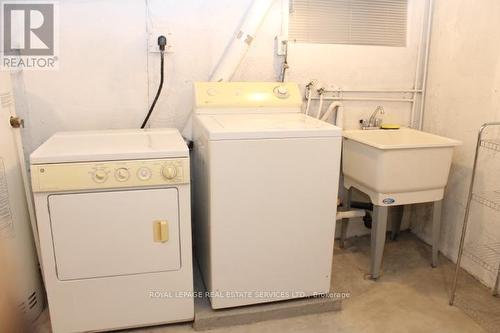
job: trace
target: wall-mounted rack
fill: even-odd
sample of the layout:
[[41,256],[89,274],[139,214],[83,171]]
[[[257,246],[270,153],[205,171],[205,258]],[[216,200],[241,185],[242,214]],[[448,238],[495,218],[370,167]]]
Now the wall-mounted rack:
[[[471,205],[472,201],[476,202],[500,213],[500,191],[476,192],[474,186],[478,164],[478,159],[481,148],[498,152],[500,152],[500,139],[485,139],[484,134],[486,129],[500,126],[500,122],[490,122],[481,126],[478,133],[474,160],[465,213],[456,266],[451,295],[449,303],[453,305],[455,298],[459,271],[462,257],[464,254],[465,241]],[[494,296],[498,294],[498,289],[500,281],[500,242],[489,238],[483,244],[479,244],[471,242],[467,244],[468,250],[466,254],[468,258],[478,264],[486,270],[496,275],[492,290]]]

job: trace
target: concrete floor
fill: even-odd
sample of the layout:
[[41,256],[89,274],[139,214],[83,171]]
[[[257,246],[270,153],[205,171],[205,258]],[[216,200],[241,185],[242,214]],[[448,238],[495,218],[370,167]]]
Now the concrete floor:
[[[448,306],[448,299],[454,265],[442,256],[440,266],[435,269],[430,267],[430,247],[418,240],[412,233],[404,232],[396,242],[387,242],[385,251],[383,276],[376,282],[365,278],[369,261],[369,237],[354,238],[348,241],[346,250],[335,248],[332,287],[334,291],[351,292],[351,298],[345,301],[341,312],[332,312],[223,328],[211,330],[210,333],[265,332],[386,332],[451,332],[500,332],[500,299],[489,294],[489,290],[467,274],[462,273],[457,298],[457,306]],[[123,331],[130,333],[153,333],[194,332],[190,323]],[[37,332],[42,333],[49,332],[47,315],[45,313]]]

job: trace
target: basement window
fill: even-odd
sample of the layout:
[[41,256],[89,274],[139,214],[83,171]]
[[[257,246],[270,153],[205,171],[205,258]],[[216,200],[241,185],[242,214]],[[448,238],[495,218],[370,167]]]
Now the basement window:
[[289,27],[289,40],[304,43],[339,44],[370,45],[402,47],[406,46],[407,30],[407,16],[408,0],[290,0],[289,7],[290,12]]

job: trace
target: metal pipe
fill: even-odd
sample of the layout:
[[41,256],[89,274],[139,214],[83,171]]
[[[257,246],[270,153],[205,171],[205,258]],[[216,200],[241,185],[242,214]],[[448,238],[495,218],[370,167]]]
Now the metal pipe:
[[[414,102],[415,98],[400,98],[378,97],[342,97],[338,96],[328,97],[311,97],[312,93],[306,90],[305,97],[307,99],[318,100],[322,99],[332,101],[377,101],[400,102]],[[334,92],[343,93],[343,90],[339,91],[331,91],[323,90],[322,95],[326,92]]]
[[288,40],[289,30],[289,20],[290,6],[290,2],[287,0],[281,0],[281,5],[280,3],[281,9],[281,20],[280,35],[284,40]]
[[[424,19],[427,17],[424,13],[424,17],[422,19],[422,28],[421,28],[419,37],[418,41],[417,58],[415,72],[415,77],[413,87],[415,89],[417,89],[419,81],[420,75],[420,68],[422,60],[422,46],[425,26],[426,26]],[[416,92],[415,94],[414,92],[413,97],[415,101],[412,105],[410,113],[410,127],[412,128],[414,127],[416,103]]]
[[434,0],[429,0],[429,5],[427,30],[426,37],[425,52],[424,59],[423,76],[421,90],[422,88],[422,95],[420,103],[419,120],[419,124],[418,129],[421,130],[423,129],[424,115],[424,109],[426,97],[427,82],[428,72],[428,67],[430,47],[432,27]]
[[485,129],[490,126],[496,126],[500,125],[500,122],[492,122],[490,123],[486,123],[482,125],[478,133],[476,147],[471,178],[468,194],[467,202],[465,211],[459,248],[456,266],[455,272],[449,304],[453,305],[455,298],[456,291],[459,271],[460,269],[460,263],[462,258],[467,227],[473,193],[473,187],[475,179],[476,173],[479,150],[481,146],[482,136]]
[[320,119],[321,113],[322,113],[324,97],[323,94],[323,88],[319,88],[321,89],[318,89],[319,97],[319,102],[318,111],[315,118]]
[[305,86],[305,98],[307,101],[305,112],[305,116],[309,114],[310,106],[312,95],[311,90],[313,86],[314,88],[315,82],[313,81],[315,80],[311,81]]
[[[310,105],[312,96],[313,95],[309,93],[307,99],[306,107],[305,111],[305,115],[308,115],[309,113]],[[305,89],[309,89],[311,88],[307,88]]]
[[[415,99],[405,98],[379,98],[375,97],[371,98],[367,97],[323,97],[324,102],[325,101],[377,101],[398,102],[413,102],[414,100]],[[317,97],[313,97],[312,100],[319,100],[319,98]]]
[[413,89],[384,89],[386,90],[380,89],[340,89],[338,90],[324,90],[325,93],[352,93],[356,92],[365,93],[421,93],[422,91],[423,90]]

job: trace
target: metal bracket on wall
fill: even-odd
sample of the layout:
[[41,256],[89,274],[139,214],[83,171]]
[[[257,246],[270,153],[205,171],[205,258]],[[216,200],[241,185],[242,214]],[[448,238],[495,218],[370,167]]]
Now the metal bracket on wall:
[[24,119],[17,117],[10,116],[10,126],[13,128],[24,128]]

